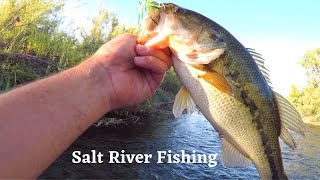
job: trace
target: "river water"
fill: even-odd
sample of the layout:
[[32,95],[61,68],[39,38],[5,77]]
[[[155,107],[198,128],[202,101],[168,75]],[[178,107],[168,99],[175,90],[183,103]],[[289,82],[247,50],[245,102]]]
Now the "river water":
[[[200,114],[196,113],[190,115],[185,115],[176,119],[167,119],[163,120],[155,118],[150,118],[140,121],[144,123],[133,127],[113,128],[100,128],[92,127],[83,134],[39,177],[42,178],[116,178],[135,179],[139,178],[144,179],[206,179],[231,179],[238,178],[249,179],[259,179],[258,173],[253,164],[246,168],[236,169],[223,167],[220,156],[221,152],[221,142],[219,137],[209,122]],[[298,146],[296,150],[292,150],[281,143],[285,169],[287,174],[290,179],[320,179],[320,127],[307,125],[307,130],[305,138],[295,135]],[[168,155],[169,149],[172,154],[178,154],[182,157],[181,150],[184,150],[186,154],[199,154],[206,155],[209,162],[209,155],[217,153],[216,163],[216,167],[209,167],[207,163],[168,163],[168,157],[163,158],[163,163],[158,163],[158,151],[166,151]],[[109,151],[116,151],[120,153],[125,149],[125,153],[134,154],[153,154],[150,163],[131,163],[113,164],[109,163],[110,158]],[[91,149],[104,154],[102,159],[104,162],[100,164],[72,164],[72,154],[75,150],[84,153],[91,153]]]

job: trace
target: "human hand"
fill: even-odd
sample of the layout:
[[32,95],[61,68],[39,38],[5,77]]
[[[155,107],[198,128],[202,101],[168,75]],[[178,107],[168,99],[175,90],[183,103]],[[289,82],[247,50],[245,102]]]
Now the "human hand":
[[137,37],[133,35],[122,35],[103,45],[93,56],[104,69],[106,78],[105,84],[106,92],[111,92],[109,102],[112,110],[120,107],[134,105],[142,102],[154,94],[154,93],[159,86],[163,78],[165,73],[172,64],[172,61],[170,57],[170,52],[168,49],[160,50],[137,44]]
[[[0,142],[1,146],[0,151],[0,174],[1,178],[36,178],[44,170],[79,136],[93,123],[106,112],[121,107],[136,104],[143,101],[153,94],[156,89],[159,85],[166,71],[171,65],[171,59],[164,51],[156,50],[152,48],[143,49],[144,46],[136,45],[137,37],[130,35],[123,35],[102,46],[95,54],[79,65],[57,74],[15,89],[9,92],[0,95],[0,127],[1,131]],[[22,139],[24,143],[18,143]],[[13,141],[8,141],[9,137]]]

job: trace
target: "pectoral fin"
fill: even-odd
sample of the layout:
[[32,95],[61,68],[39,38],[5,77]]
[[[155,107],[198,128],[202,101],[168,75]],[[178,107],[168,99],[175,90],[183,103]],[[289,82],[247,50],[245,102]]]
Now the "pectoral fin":
[[188,113],[192,113],[192,112],[196,111],[196,105],[191,96],[189,91],[183,86],[182,86],[180,90],[176,96],[175,99],[173,107],[173,113],[176,118],[181,116],[185,108],[186,110],[187,108]]
[[232,144],[225,139],[222,139],[222,155],[221,153],[222,158],[222,162],[225,167],[238,168],[242,168],[246,167],[251,164],[251,161],[237,150]]
[[218,73],[214,71],[206,71],[206,74],[199,76],[209,83],[215,87],[222,92],[227,93],[227,94],[232,96],[233,94],[232,87],[231,87],[226,79]]

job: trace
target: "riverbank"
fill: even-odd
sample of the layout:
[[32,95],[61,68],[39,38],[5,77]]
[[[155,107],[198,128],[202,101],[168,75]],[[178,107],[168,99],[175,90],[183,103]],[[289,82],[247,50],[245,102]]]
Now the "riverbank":
[[172,112],[173,101],[171,100],[172,101],[162,102],[158,102],[150,104],[150,102],[149,101],[139,106],[127,108],[125,108],[113,111],[108,113],[101,118],[94,124],[93,125],[97,127],[121,128],[125,128],[127,127],[143,125],[145,119],[156,118],[162,120],[174,118],[174,116]]
[[[172,110],[174,99],[172,96],[172,100],[164,102],[159,102],[159,101],[151,103],[150,100],[142,105],[136,107],[123,109],[114,111],[108,113],[96,123],[95,122],[94,126],[99,127],[124,128],[126,127],[137,126],[144,124],[144,119],[150,119],[154,118],[162,120],[175,118],[172,112]],[[312,121],[312,118],[307,118],[303,117],[303,121],[306,126],[320,126],[320,122]]]

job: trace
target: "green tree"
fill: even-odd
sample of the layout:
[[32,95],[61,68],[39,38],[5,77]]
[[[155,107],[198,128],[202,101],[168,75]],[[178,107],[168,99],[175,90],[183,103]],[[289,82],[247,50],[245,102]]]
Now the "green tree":
[[8,0],[0,3],[0,75],[0,90],[6,90],[13,86],[30,81],[53,72],[66,68],[66,64],[72,65],[76,64],[72,58],[77,40],[73,37],[58,29],[62,19],[59,16],[63,6],[63,1],[57,0],[50,1],[42,0]]
[[111,34],[118,25],[119,24],[118,20],[115,15],[116,14],[111,13],[106,9],[99,9],[96,16],[91,21],[91,27],[88,32],[87,27],[80,27],[80,34],[81,38],[80,39],[81,43],[77,51],[81,52],[82,59],[83,58],[87,57],[92,54],[103,44],[111,39]]
[[306,74],[308,78],[308,82],[307,86],[300,90],[294,85],[291,88],[291,92],[289,98],[290,102],[295,106],[303,117],[305,121],[316,123],[320,123],[320,48],[316,49],[307,51],[303,58],[299,62],[306,70]]
[[111,12],[107,9],[101,8],[97,11],[97,15],[93,18],[92,17],[91,23],[89,31],[83,27],[80,27],[80,37],[81,35],[80,41],[81,43],[79,47],[78,52],[81,52],[81,57],[78,58],[82,59],[86,57],[87,57],[95,52],[100,46],[114,38],[124,33],[137,34],[137,29],[134,27],[128,27],[124,24],[120,26],[119,21],[114,13]]
[[304,95],[302,91],[300,91],[296,85],[292,85],[291,87],[291,91],[289,97],[290,100],[294,107],[298,108],[296,109],[301,109],[301,108],[303,105],[302,99],[303,95]]
[[50,41],[54,39],[52,35],[54,35],[58,31],[57,29],[60,24],[60,17],[59,19],[58,14],[61,10],[64,4],[60,1],[31,0],[9,0],[0,5],[0,35],[3,46],[1,49],[4,52],[12,52],[32,54],[36,54],[41,56],[45,56],[51,53],[46,49],[48,45],[48,39],[50,43]]
[[299,63],[306,69],[306,74],[309,79],[310,86],[311,85],[312,85],[316,87],[319,87],[320,83],[320,48],[319,48],[312,50],[308,50],[305,54],[303,58],[301,59]]
[[113,31],[111,34],[110,38],[112,39],[122,34],[126,33],[131,34],[138,35],[139,31],[136,27],[133,26],[127,27],[128,26],[124,24],[115,29]]

